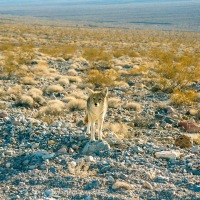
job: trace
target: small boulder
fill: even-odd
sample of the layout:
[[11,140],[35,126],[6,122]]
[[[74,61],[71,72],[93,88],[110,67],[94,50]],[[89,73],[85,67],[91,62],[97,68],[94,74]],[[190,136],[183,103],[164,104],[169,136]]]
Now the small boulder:
[[181,128],[185,129],[185,131],[193,133],[191,132],[200,132],[200,124],[198,124],[194,122],[184,121],[180,121],[178,124],[178,126],[183,127]]
[[176,139],[174,144],[175,146],[179,146],[181,148],[189,148],[193,146],[193,141],[191,137],[187,135],[182,135]]
[[130,184],[122,181],[117,181],[112,185],[112,189],[116,190],[119,189],[131,190],[132,188]]
[[110,149],[110,145],[105,141],[97,141],[93,142],[88,142],[83,149],[82,153],[84,154],[88,154],[97,153],[101,151],[108,151]]
[[169,159],[174,158],[179,158],[181,155],[182,154],[178,151],[170,150],[172,151],[164,151],[156,152],[155,155],[157,158],[165,158]]

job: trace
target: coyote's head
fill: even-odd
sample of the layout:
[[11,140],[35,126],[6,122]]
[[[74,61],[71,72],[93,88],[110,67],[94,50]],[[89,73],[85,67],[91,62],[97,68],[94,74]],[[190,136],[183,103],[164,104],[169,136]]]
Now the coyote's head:
[[89,99],[88,97],[90,105],[92,105],[96,107],[101,106],[99,105],[104,105],[105,101],[105,100],[107,97],[108,92],[108,88],[107,87],[102,90],[100,91],[94,91],[88,88],[87,89],[87,90],[89,94]]

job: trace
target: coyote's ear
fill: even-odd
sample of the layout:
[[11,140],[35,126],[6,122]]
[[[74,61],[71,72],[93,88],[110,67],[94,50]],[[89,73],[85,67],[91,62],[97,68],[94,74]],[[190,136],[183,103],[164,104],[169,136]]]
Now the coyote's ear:
[[108,93],[108,88],[107,87],[103,89],[102,92],[106,97]]
[[88,93],[90,95],[94,93],[94,91],[87,87],[86,90]]

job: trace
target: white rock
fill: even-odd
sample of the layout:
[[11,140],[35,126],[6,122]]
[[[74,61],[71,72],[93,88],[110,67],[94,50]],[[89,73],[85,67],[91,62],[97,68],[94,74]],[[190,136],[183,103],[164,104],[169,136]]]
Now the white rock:
[[54,157],[54,155],[52,154],[45,154],[47,155],[43,155],[42,158],[43,159],[49,159]]
[[6,163],[6,167],[9,168],[11,167],[11,163]]
[[173,158],[179,158],[181,155],[180,151],[176,151],[173,150],[169,151],[164,151],[156,152],[155,155],[157,158],[170,158],[168,159]]
[[95,160],[93,156],[89,156],[86,158],[86,162],[95,162]]
[[200,146],[196,145],[198,146],[194,146],[191,148],[192,152],[200,152]]
[[49,189],[45,191],[45,195],[48,196],[49,196],[53,195],[53,191],[50,189]]

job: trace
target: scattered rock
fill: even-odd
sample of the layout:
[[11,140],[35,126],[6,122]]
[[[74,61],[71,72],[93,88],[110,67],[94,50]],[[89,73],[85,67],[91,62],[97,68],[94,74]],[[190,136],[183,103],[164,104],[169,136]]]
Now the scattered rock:
[[6,111],[2,111],[1,113],[0,111],[0,118],[4,118],[8,117],[8,113]]
[[131,190],[132,188],[132,186],[128,183],[121,181],[117,180],[112,186],[112,189],[116,190],[119,189]]
[[48,197],[53,195],[53,190],[49,189],[45,191],[45,195]]
[[110,145],[105,141],[97,141],[95,142],[88,142],[83,149],[82,153],[85,154],[100,153],[98,152],[104,151],[102,152],[110,150]]
[[56,143],[55,142],[54,140],[49,140],[48,143],[48,145],[52,145]]
[[200,152],[200,146],[194,146],[190,149],[194,152]]
[[181,128],[185,129],[185,131],[189,132],[193,133],[192,132],[196,133],[194,132],[200,132],[200,124],[198,124],[194,122],[184,121],[182,121],[178,123],[178,126],[183,127]]
[[142,150],[139,146],[135,146],[131,149],[135,152],[138,153],[142,153],[143,152],[143,148]]
[[157,158],[169,158],[167,159],[174,158],[179,158],[181,155],[182,154],[178,151],[170,150],[172,151],[164,151],[156,152],[155,155]]
[[57,151],[60,153],[67,153],[67,148],[64,147],[60,149]]

